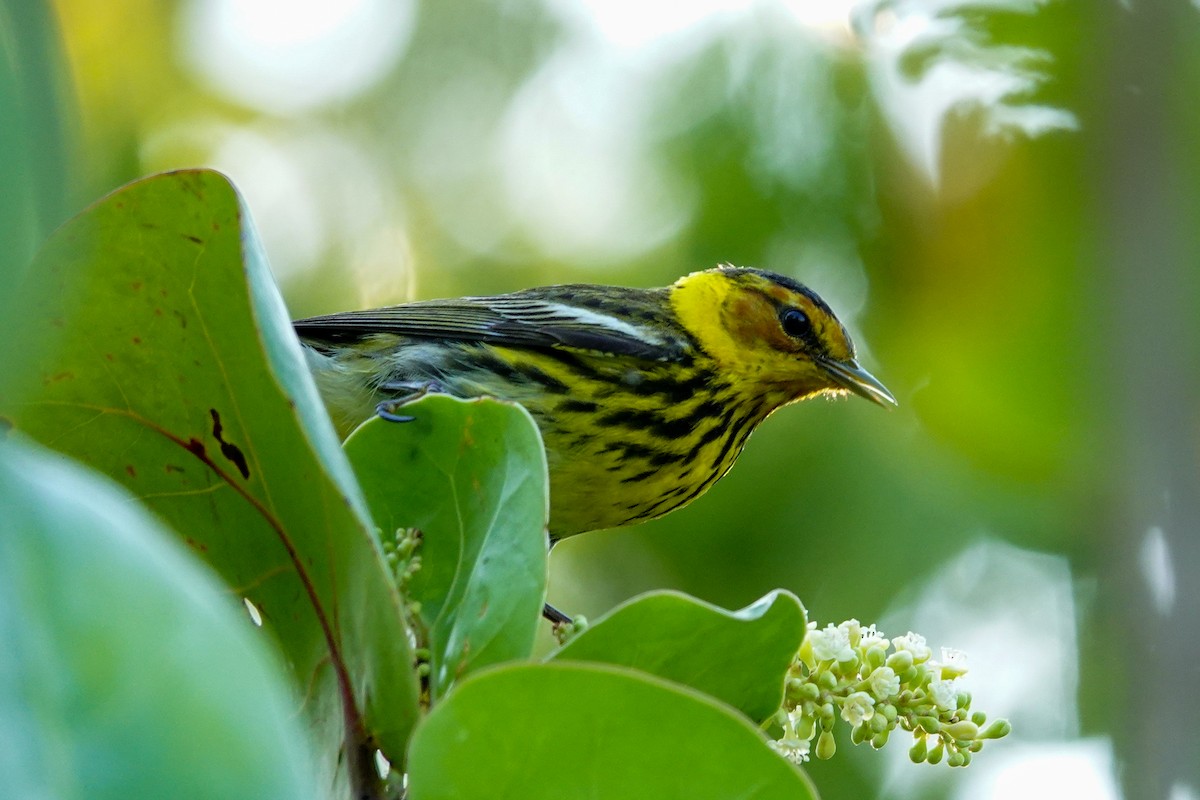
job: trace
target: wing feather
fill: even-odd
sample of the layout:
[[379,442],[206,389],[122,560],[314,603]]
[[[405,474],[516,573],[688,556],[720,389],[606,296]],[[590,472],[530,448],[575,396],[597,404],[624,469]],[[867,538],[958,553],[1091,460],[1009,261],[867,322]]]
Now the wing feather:
[[[664,290],[614,290],[616,297],[598,296],[582,291],[588,287],[563,286],[496,296],[424,301],[370,310],[342,312],[293,322],[297,335],[311,343],[343,344],[381,333],[418,338],[481,342],[505,346],[537,349],[566,348],[661,360],[673,360],[683,355],[688,343],[673,332],[677,329],[664,298],[654,298],[653,293]],[[586,305],[579,302],[581,295],[587,299]]]

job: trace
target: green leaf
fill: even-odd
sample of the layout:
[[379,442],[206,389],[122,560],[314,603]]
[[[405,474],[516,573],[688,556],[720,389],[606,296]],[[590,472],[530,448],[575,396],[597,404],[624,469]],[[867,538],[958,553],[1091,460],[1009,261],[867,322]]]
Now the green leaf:
[[805,636],[806,614],[801,602],[792,594],[778,589],[738,612],[730,612],[681,593],[665,591],[641,595],[615,609],[550,656],[557,661],[594,661],[631,667],[694,688],[739,709],[752,720],[763,721],[778,709],[783,699],[785,675]]
[[404,407],[403,413],[414,420],[397,424],[376,417],[358,428],[344,444],[377,523],[387,535],[402,527],[421,530],[420,566],[409,587],[408,596],[418,602],[432,657],[432,697],[441,697],[453,682],[478,667],[530,656],[545,594],[547,573],[547,484],[545,456],[537,426],[521,406],[492,399],[461,400],[443,395],[430,395]]
[[693,691],[624,668],[600,665],[559,663],[544,665],[505,665],[464,680],[422,723],[414,736],[410,756],[410,800],[445,800],[468,797],[530,800],[570,798],[650,798],[800,800],[817,796],[806,776],[768,748],[763,735],[735,712]]
[[122,491],[64,459],[16,441],[0,442],[0,655],[0,784],[6,797],[85,798],[95,800],[155,797],[300,800],[317,796],[305,730],[296,723],[284,668],[215,578],[168,537],[173,536]]
[[163,519],[241,595],[252,601],[288,659],[303,709],[319,731],[327,771],[347,767],[355,780],[377,780],[369,749],[376,743],[393,763],[402,764],[408,735],[417,716],[416,687],[401,605],[372,532],[363,500],[318,396],[241,200],[226,178],[209,170],[160,175],[130,185],[104,199],[59,229],[38,256],[30,276],[40,284],[29,289],[28,325],[14,335],[57,339],[53,354],[38,361],[37,392],[21,403],[0,402],[20,430],[118,480]]
[[[0,151],[0,277],[0,320],[6,333],[23,325],[24,300],[15,289],[29,267],[34,253],[52,228],[68,215],[69,177],[74,175],[68,133],[72,126],[68,106],[63,100],[68,96],[65,65],[54,10],[47,4],[0,0]],[[0,339],[0,394],[21,392],[27,385],[25,378],[40,353],[35,349],[17,349],[8,333]]]

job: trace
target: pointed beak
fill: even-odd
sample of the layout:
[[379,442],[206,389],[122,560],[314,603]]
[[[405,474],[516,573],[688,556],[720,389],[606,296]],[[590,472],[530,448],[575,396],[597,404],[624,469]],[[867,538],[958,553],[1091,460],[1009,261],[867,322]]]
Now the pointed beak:
[[854,360],[838,361],[823,358],[820,362],[830,377],[838,386],[884,407],[894,407],[898,405],[894,397],[884,385]]

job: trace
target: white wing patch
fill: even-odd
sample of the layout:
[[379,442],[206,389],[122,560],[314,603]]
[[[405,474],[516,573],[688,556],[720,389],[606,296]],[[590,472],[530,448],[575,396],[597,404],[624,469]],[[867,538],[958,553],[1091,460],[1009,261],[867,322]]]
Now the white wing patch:
[[652,345],[665,345],[665,340],[653,329],[634,325],[624,320],[587,309],[555,303],[548,303],[545,307],[561,319],[570,320],[586,326],[592,326],[620,333],[640,341],[646,342]]

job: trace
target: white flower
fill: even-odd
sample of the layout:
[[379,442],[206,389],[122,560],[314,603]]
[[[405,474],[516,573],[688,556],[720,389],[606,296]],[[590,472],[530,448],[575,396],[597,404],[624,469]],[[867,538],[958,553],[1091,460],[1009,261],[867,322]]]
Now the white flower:
[[906,635],[892,639],[892,644],[897,652],[906,651],[911,654],[915,663],[921,663],[929,659],[933,653],[927,645],[925,638],[919,634],[909,631]]
[[892,668],[885,666],[881,666],[873,671],[867,680],[872,693],[880,700],[884,700],[899,693],[900,687],[900,679]]
[[771,748],[788,760],[798,765],[808,760],[810,749],[809,739],[801,736],[796,729],[797,714],[785,714],[782,719],[783,735],[777,740],[769,741]]
[[966,653],[958,649],[942,647],[941,650],[940,677],[944,679],[953,679],[966,674],[968,670]]
[[868,693],[859,691],[848,695],[842,705],[841,712],[841,718],[855,727],[869,720],[874,716],[875,711],[873,698]]
[[929,694],[935,703],[941,710],[948,711],[954,711],[957,707],[957,699],[958,691],[954,680],[940,680],[929,683]]
[[769,741],[769,746],[778,753],[791,762],[798,765],[802,764],[809,759],[810,741],[792,737],[782,739]]
[[846,661],[852,659],[854,655],[850,645],[847,632],[839,627],[829,624],[824,630],[812,630],[808,635],[811,642],[814,656],[818,661]]
[[869,649],[874,646],[880,646],[886,649],[891,644],[883,632],[876,629],[876,625],[872,624],[862,629],[861,632],[860,646],[864,651]]
[[850,619],[840,624],[838,628],[846,633],[849,640],[852,646],[856,645],[861,636],[862,628],[860,622],[856,619]]

